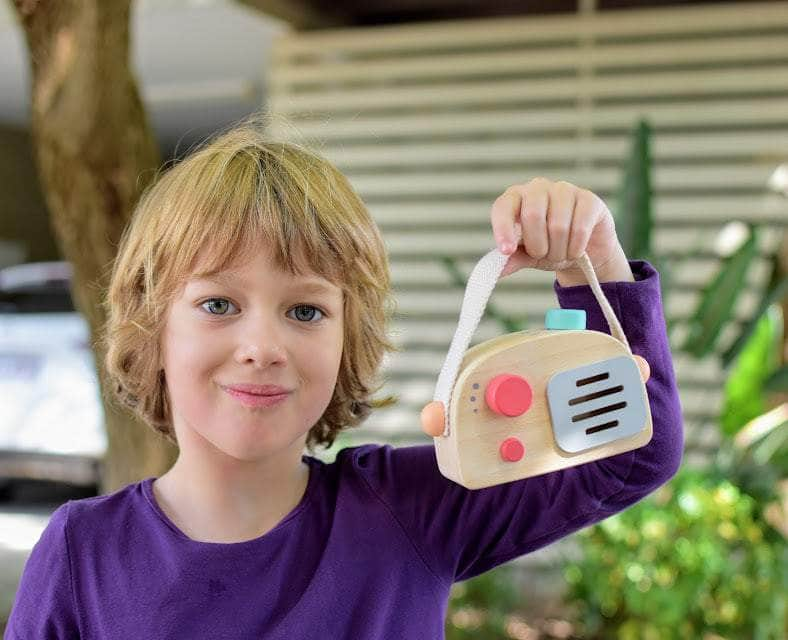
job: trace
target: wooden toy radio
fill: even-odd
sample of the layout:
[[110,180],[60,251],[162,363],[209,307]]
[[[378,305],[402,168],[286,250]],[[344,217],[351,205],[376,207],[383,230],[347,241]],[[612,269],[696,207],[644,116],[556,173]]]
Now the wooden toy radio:
[[547,312],[545,330],[527,330],[493,338],[466,350],[493,289],[509,257],[495,249],[484,256],[473,269],[466,287],[459,322],[437,382],[433,400],[422,412],[423,430],[433,435],[439,469],[442,475],[469,489],[477,489],[533,476],[603,458],[644,446],[652,438],[652,422],[645,383],[650,372],[645,359],[632,354],[627,340],[599,284],[586,253],[577,261],[586,277],[610,327],[612,335],[585,329],[585,310],[554,309]]

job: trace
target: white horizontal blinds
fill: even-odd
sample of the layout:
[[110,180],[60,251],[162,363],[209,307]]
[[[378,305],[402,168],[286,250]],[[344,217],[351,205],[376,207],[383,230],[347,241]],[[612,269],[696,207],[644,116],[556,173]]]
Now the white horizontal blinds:
[[[386,359],[387,391],[401,395],[400,406],[379,411],[354,438],[423,443],[417,414],[430,397],[459,315],[463,290],[454,286],[437,256],[454,255],[464,276],[493,243],[488,219],[490,204],[506,186],[538,175],[567,180],[596,191],[613,208],[633,125],[643,116],[653,127],[655,247],[675,271],[666,312],[678,320],[671,338],[677,346],[687,334],[687,320],[720,261],[715,249],[715,236],[732,219],[758,222],[768,231],[780,231],[788,220],[788,201],[768,190],[767,180],[788,150],[788,2],[749,3],[481,20],[287,34],[276,44],[269,82],[269,106],[277,133],[310,139],[348,175],[382,229],[388,247],[399,308],[391,332],[404,351]],[[714,357],[700,363],[679,353],[675,362],[688,429],[688,445],[699,452],[714,446],[714,417],[720,405],[722,374]],[[528,271],[509,276],[495,289],[490,303],[500,311],[539,327],[546,309],[555,305],[551,274]],[[766,232],[760,239],[761,257],[749,277],[749,287],[734,311],[736,322],[724,330],[720,349],[727,347],[757,303],[768,272],[767,258],[780,234]],[[479,325],[473,343],[501,334],[500,325],[488,318]]]

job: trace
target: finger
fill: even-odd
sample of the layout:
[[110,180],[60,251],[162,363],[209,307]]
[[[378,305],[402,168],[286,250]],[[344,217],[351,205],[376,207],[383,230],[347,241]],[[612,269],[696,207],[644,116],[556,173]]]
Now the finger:
[[650,379],[650,366],[647,360],[641,356],[637,355],[632,355],[636,362],[640,371],[641,378],[644,383]]
[[508,189],[495,200],[491,209],[491,222],[496,245],[501,252],[508,255],[516,250],[519,239],[515,226],[517,214],[519,213],[521,196],[515,190]]
[[549,197],[549,180],[537,178],[530,181],[520,189],[523,196],[519,213],[522,226],[523,245],[527,254],[534,258],[541,259],[547,255],[549,248],[547,225],[547,213],[550,202]]
[[547,229],[549,248],[546,258],[552,263],[566,262],[569,236],[575,204],[576,187],[564,181],[559,181],[552,186],[550,193],[550,201],[547,216]]
[[540,259],[531,257],[524,252],[526,251],[518,251],[511,255],[510,255],[499,278],[503,278],[510,274],[527,267],[529,268],[534,267]]
[[567,248],[567,259],[576,260],[585,251],[593,231],[600,220],[606,206],[602,200],[592,192],[586,189],[578,189],[577,194]]

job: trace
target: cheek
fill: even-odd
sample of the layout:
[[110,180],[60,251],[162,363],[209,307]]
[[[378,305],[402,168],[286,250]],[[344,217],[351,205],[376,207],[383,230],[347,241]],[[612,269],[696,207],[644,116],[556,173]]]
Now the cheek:
[[342,335],[335,332],[330,335],[323,335],[317,340],[305,341],[299,348],[298,357],[299,367],[302,379],[309,382],[314,393],[320,390],[321,395],[327,395],[329,399],[333,393],[335,382],[341,365],[342,353]]
[[182,400],[193,401],[194,397],[205,399],[204,384],[210,373],[217,365],[218,360],[217,345],[213,342],[185,332],[181,331],[176,334],[165,334],[162,346],[162,360],[168,387],[168,391],[173,402],[177,404]]
[[335,331],[331,336],[327,336],[321,341],[319,346],[321,357],[321,375],[336,374],[341,362],[343,350],[343,336],[341,332]]
[[313,345],[309,350],[304,349],[299,359],[301,363],[301,383],[307,385],[298,405],[293,405],[300,414],[301,420],[304,428],[308,429],[320,419],[329,405],[334,394],[341,365],[342,349],[342,337],[337,338],[324,337],[318,344]]
[[163,354],[165,369],[175,371],[201,368],[211,359],[212,341],[201,340],[196,336],[189,335],[181,332],[176,335],[166,335],[163,347]]

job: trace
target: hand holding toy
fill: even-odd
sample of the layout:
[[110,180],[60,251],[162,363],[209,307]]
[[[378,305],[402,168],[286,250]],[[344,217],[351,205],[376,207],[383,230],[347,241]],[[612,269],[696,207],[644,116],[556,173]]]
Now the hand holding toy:
[[585,252],[593,269],[601,281],[633,279],[627,260],[616,234],[613,216],[602,199],[592,192],[563,181],[554,182],[540,177],[521,185],[513,185],[494,201],[490,213],[494,238],[501,253],[510,257],[500,277],[504,277],[526,267],[555,272],[561,285],[585,284],[587,280],[577,264],[578,258]]
[[[631,353],[626,337],[599,285],[594,265],[617,279],[634,279],[618,242],[610,214],[599,197],[568,184],[536,179],[526,185],[511,187],[493,205],[492,215],[495,237],[505,251],[492,250],[478,262],[467,283],[460,320],[438,380],[433,401],[422,410],[422,429],[434,438],[439,469],[443,475],[468,488],[474,489],[541,474],[645,446],[652,436],[651,417],[645,387],[650,372],[647,361]],[[547,313],[546,330],[517,332],[486,341],[465,352],[497,279],[526,266],[555,270],[565,286],[576,284],[580,272],[593,290],[613,334],[585,330],[584,310],[553,309]],[[521,228],[524,235],[522,249],[514,256],[506,245]]]

